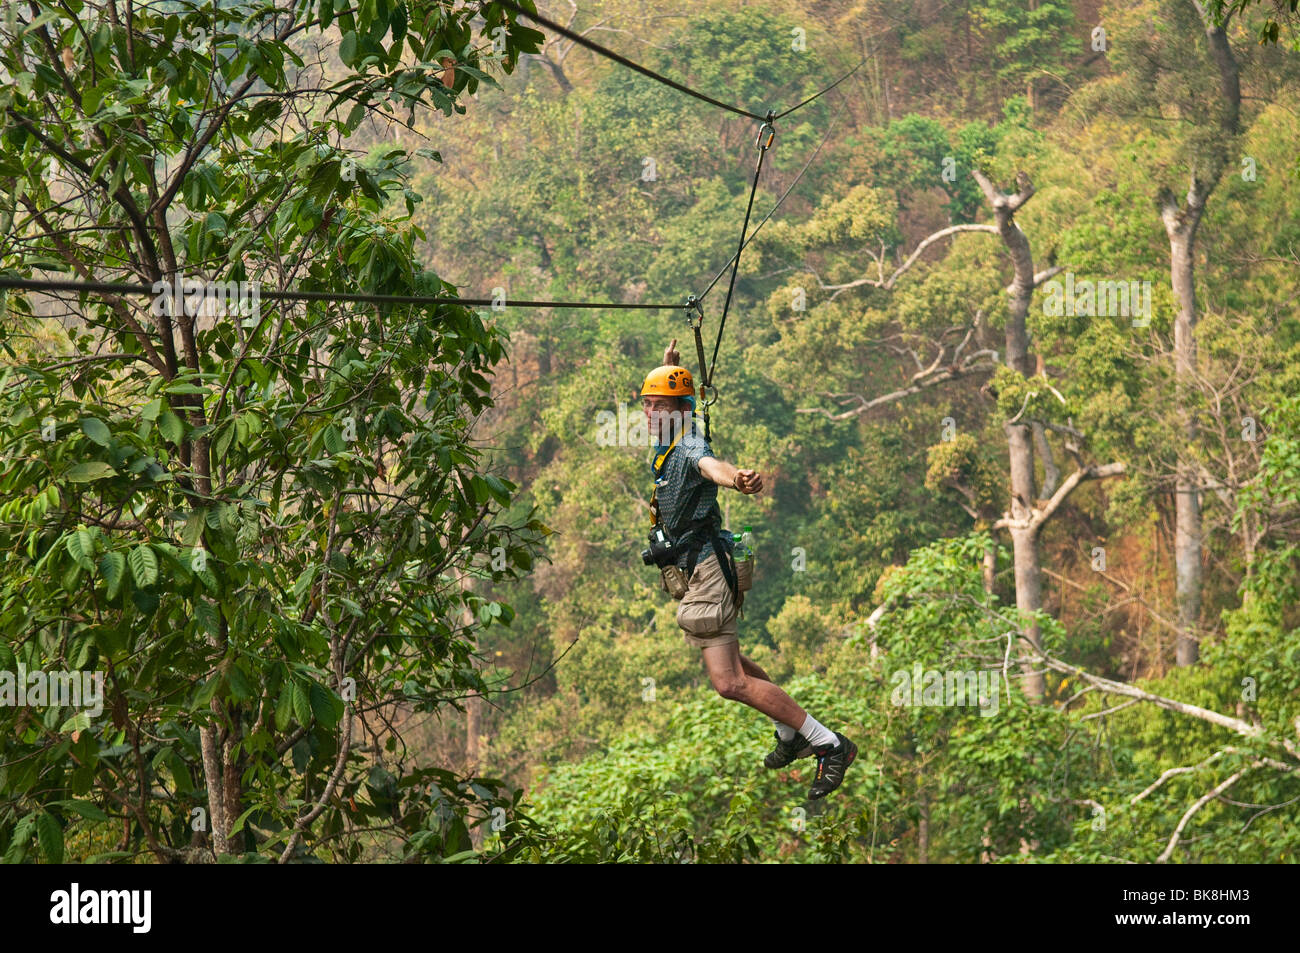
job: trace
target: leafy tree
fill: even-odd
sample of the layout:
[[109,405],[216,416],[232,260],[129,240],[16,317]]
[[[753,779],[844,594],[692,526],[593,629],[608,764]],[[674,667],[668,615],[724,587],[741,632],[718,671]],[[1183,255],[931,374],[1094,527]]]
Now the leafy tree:
[[983,0],[974,8],[974,15],[980,29],[990,34],[995,44],[993,48],[997,64],[997,77],[1007,81],[1024,84],[1030,109],[1036,108],[1039,81],[1042,76],[1058,76],[1064,69],[1066,61],[1082,51],[1082,44],[1074,33],[1075,15],[1071,5],[1059,0],[1030,0],[1026,3],[1019,3],[1014,0]]
[[[507,71],[540,37],[489,4],[476,27],[472,9],[371,0],[338,13],[329,2],[289,10],[250,1],[166,13],[156,7],[99,8],[75,2],[10,5],[0,56],[11,81],[2,91],[0,173],[11,201],[0,246],[5,272],[142,283],[153,298],[115,292],[60,296],[68,331],[60,347],[42,347],[25,333],[50,299],[10,294],[0,395],[3,445],[0,594],[0,668],[93,670],[104,674],[103,718],[53,705],[0,710],[0,838],[11,861],[38,843],[42,857],[57,862],[73,825],[111,825],[124,834],[102,857],[297,859],[454,855],[468,847],[467,812],[482,800],[515,810],[499,784],[414,764],[398,739],[403,713],[432,710],[484,685],[472,664],[474,628],[511,621],[510,609],[453,585],[457,570],[503,576],[530,567],[544,528],[533,519],[499,520],[516,487],[489,472],[470,441],[474,419],[492,404],[486,375],[505,356],[503,332],[466,307],[347,304],[339,293],[452,294],[456,290],[418,263],[409,216],[418,197],[405,187],[397,149],[361,165],[343,146],[366,112],[435,107],[450,116],[487,76],[490,43]],[[341,68],[308,66],[293,41],[337,27]],[[289,290],[317,293],[309,302],[277,297]]]
[[[1273,11],[1267,14],[1258,28],[1259,44],[1271,43],[1278,44],[1283,24],[1286,24],[1292,36],[1292,49],[1300,49],[1300,39],[1295,36],[1295,17],[1300,0],[1272,0]],[[1205,0],[1205,6],[1212,16],[1214,21],[1221,26],[1227,23],[1234,14],[1243,16],[1254,7],[1262,4],[1264,0]]]

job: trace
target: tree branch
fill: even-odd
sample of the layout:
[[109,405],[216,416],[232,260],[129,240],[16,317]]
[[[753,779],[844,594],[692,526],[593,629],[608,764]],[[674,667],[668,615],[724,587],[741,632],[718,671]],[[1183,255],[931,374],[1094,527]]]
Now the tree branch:
[[1103,479],[1124,474],[1126,468],[1124,463],[1116,462],[1104,465],[1095,465],[1077,470],[1066,479],[1042,508],[1030,507],[1030,519],[1018,520],[1006,515],[994,524],[994,529],[1011,528],[1037,530],[1049,519],[1081,481],[1095,479]]

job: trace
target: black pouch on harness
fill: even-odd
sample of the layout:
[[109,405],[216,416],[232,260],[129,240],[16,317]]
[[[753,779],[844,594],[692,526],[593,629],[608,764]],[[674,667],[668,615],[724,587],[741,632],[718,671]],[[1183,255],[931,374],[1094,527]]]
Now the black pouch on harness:
[[678,545],[687,544],[689,553],[687,562],[686,573],[688,580],[693,576],[698,557],[705,541],[709,541],[724,578],[739,607],[741,600],[737,568],[733,555],[724,542],[719,532],[712,527],[711,520],[707,517],[692,523],[687,531],[678,541]]
[[[669,527],[658,521],[657,512],[654,508],[654,497],[652,497],[652,511],[657,516],[649,535],[649,546],[640,553],[644,564],[657,566],[662,568],[675,565],[684,548],[681,542],[691,530],[673,532],[676,527]],[[688,513],[693,511],[703,487],[702,485],[691,494],[683,511]]]

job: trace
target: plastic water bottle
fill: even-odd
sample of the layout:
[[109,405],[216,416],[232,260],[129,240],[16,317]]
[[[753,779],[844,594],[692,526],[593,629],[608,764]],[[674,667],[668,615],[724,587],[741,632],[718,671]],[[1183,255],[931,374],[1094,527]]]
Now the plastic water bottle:
[[752,545],[753,541],[753,536],[751,527],[745,527],[745,531],[736,537],[736,543],[735,558],[743,560],[748,559],[752,557],[753,553]]

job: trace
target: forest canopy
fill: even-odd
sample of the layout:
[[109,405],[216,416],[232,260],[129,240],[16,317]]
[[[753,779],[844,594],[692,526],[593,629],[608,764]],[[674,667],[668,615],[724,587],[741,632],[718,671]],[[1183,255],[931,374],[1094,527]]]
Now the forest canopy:
[[[653,0],[467,5],[430,0],[138,6],[37,0],[6,6],[0,29],[0,294],[0,852],[7,862],[1295,862],[1300,770],[1300,68],[1286,11],[1247,0],[1004,0],[690,4]],[[764,474],[762,494],[718,493],[726,527],[751,534],[758,560],[739,626],[742,650],[793,696],[859,741],[858,763],[826,801],[805,801],[810,761],[766,771],[771,720],[714,692],[643,549],[652,483],[639,388],[672,340],[698,377],[687,296],[698,296],[707,359],[717,344],[710,440],[717,456]],[[531,12],[744,113],[691,98],[536,22]],[[755,181],[762,118],[782,114]],[[610,302],[610,307],[523,306],[520,302]]]

